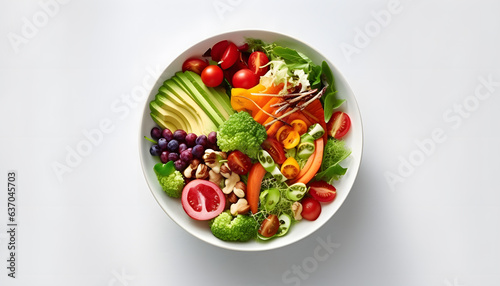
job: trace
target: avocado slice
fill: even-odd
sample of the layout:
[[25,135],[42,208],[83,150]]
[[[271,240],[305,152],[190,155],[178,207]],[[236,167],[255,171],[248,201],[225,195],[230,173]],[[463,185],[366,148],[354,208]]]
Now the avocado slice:
[[184,87],[186,92],[191,96],[210,117],[213,117],[214,121],[219,125],[223,123],[227,119],[221,114],[220,107],[216,106],[217,100],[211,93],[204,92],[200,92],[186,76],[183,72],[177,72],[175,77],[173,77],[174,81],[177,79],[177,83],[182,87]]
[[217,110],[220,111],[221,116],[227,120],[230,115],[234,113],[234,111],[231,106],[229,96],[224,92],[220,93],[220,89],[214,89],[216,88],[206,86],[202,81],[201,76],[191,71],[183,72],[186,76],[192,83],[201,94],[208,94],[212,99],[214,103],[219,103],[219,106],[217,106]]
[[163,121],[163,119],[161,119],[155,114],[151,112],[150,115],[153,120],[160,128],[164,129],[168,128],[170,130],[176,130],[176,126],[172,125],[172,123],[170,122]]
[[173,79],[170,79],[165,81],[163,86],[159,88],[159,92],[162,93],[168,94],[172,101],[178,103],[185,106],[187,110],[191,109],[191,113],[199,119],[199,124],[200,130],[203,130],[203,132],[197,135],[203,134],[207,134],[212,131],[217,130],[218,124],[210,117],[207,114],[191,97],[191,96],[183,90]]
[[[192,106],[188,106],[182,99],[177,96],[177,94],[173,93],[168,89],[164,86],[161,86],[158,91],[159,93],[155,99],[158,104],[162,103],[163,104],[170,104],[171,106],[175,106],[191,121],[195,121],[197,125],[203,125],[203,120],[200,115]],[[185,97],[189,95],[184,94]]]
[[152,114],[156,115],[157,118],[165,122],[169,122],[177,128],[171,131],[179,129],[187,130],[191,130],[191,126],[186,123],[187,120],[183,120],[182,115],[175,109],[171,107],[167,106],[159,106],[156,101],[150,101],[150,109]]
[[[169,101],[168,99],[163,96],[158,94],[156,98],[160,97],[164,100],[162,101],[155,100],[150,103],[150,107],[151,111],[157,114],[161,118],[166,118],[166,116],[170,115],[174,116],[178,119],[181,124],[177,129],[188,130],[192,130],[194,126],[189,119],[185,114],[187,113],[182,107],[176,106]],[[174,131],[176,130],[172,130],[172,132]]]

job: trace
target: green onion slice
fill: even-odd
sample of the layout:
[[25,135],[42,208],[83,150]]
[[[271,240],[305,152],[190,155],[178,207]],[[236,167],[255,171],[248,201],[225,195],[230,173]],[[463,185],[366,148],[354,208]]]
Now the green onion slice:
[[320,138],[324,135],[325,131],[322,126],[318,123],[312,124],[309,128],[307,133],[313,137],[314,139],[315,140]]
[[289,230],[291,225],[292,220],[290,216],[284,213],[280,215],[278,219],[279,219],[280,225],[277,233],[276,236],[280,237],[285,235]]
[[276,164],[275,166],[271,173],[274,178],[279,182],[285,182],[287,179],[281,172],[278,166]]
[[293,201],[298,201],[302,199],[306,193],[308,189],[306,185],[303,183],[296,183],[294,184],[289,186],[288,190],[287,188],[286,196],[287,198]]
[[258,157],[258,159],[261,164],[267,172],[272,172],[275,168],[275,163],[271,156],[268,152],[264,150],[260,150],[257,157]]

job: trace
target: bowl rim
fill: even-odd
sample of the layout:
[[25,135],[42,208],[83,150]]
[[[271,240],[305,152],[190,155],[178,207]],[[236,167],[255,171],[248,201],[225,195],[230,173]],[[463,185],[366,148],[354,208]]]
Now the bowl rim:
[[[140,118],[140,124],[138,140],[138,144],[139,158],[144,179],[147,184],[151,194],[160,207],[169,217],[174,222],[181,228],[191,235],[211,245],[230,250],[245,252],[256,252],[279,249],[291,245],[300,241],[314,233],[323,227],[326,222],[330,221],[333,217],[343,205],[353,187],[356,180],[362,163],[364,146],[364,136],[361,112],[354,92],[348,82],[338,68],[326,57],[314,47],[302,41],[291,35],[276,31],[259,29],[237,29],[206,36],[199,39],[197,38],[193,41],[179,54],[168,61],[168,63],[162,71],[149,91],[147,98],[144,104]],[[271,247],[265,247],[272,244],[256,242],[263,247],[253,248],[245,248],[241,246],[252,242],[238,243],[217,241],[220,243],[215,243],[198,235],[176,220],[172,216],[163,205],[161,200],[155,193],[153,189],[158,186],[152,186],[150,180],[148,180],[148,174],[151,170],[146,170],[145,161],[143,157],[144,139],[144,118],[146,113],[149,114],[149,104],[151,96],[159,88],[158,84],[163,82],[162,78],[165,73],[176,60],[183,54],[201,43],[223,37],[239,34],[254,34],[257,33],[262,33],[277,37],[283,37],[292,40],[302,46],[306,47],[328,62],[328,63],[336,75],[336,83],[340,75],[344,86],[351,92],[350,100],[355,103],[351,108],[356,109],[359,132],[359,157],[356,164],[349,167],[349,171],[353,177],[352,183],[348,186],[346,195],[340,201],[339,205],[328,218],[321,223],[315,221],[318,225],[310,232],[299,236],[295,239],[283,241],[280,243]]]

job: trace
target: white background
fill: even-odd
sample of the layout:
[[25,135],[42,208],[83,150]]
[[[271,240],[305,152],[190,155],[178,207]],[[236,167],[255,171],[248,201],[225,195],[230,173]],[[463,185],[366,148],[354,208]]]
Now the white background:
[[[500,156],[499,115],[500,99],[500,5],[498,1],[366,1],[280,1],[221,0],[199,1],[16,1],[0,0],[0,223],[0,285],[7,285],[322,285],[394,285],[477,286],[500,285],[500,197],[498,179]],[[172,221],[160,208],[149,191],[141,171],[137,147],[139,121],[146,100],[130,100],[130,94],[150,74],[164,69],[172,59],[194,43],[216,34],[239,29],[265,29],[290,35],[308,43],[329,58],[344,75],[355,92],[363,119],[365,140],[363,160],[357,180],[345,204],[325,226],[302,241],[274,251],[251,253],[235,252],[214,247],[191,236]],[[18,244],[16,279],[7,277],[7,170],[18,170],[17,206]],[[55,163],[65,164],[68,153],[86,139],[85,133],[97,129],[102,121],[110,123],[112,128],[84,157],[59,178],[53,168]],[[320,240],[335,243],[336,248],[320,261],[315,254]],[[435,132],[442,132],[437,141],[432,139]]]

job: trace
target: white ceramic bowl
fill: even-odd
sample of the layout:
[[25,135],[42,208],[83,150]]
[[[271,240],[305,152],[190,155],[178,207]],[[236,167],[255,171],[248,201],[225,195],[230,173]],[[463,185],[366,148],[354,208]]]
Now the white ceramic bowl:
[[[228,249],[242,251],[260,251],[274,249],[294,243],[306,237],[321,227],[336,213],[347,197],[354,183],[361,162],[363,139],[361,117],[355,97],[347,82],[332,62],[327,59],[317,51],[305,43],[286,35],[274,32],[255,30],[243,30],[217,35],[202,41],[189,48],[175,59],[164,71],[152,89],[147,100],[143,111],[142,122],[139,132],[139,150],[142,167],[145,178],[154,197],[162,208],[169,216],[175,222],[189,233],[202,240],[213,245]],[[162,190],[153,171],[153,166],[160,161],[149,154],[151,143],[143,138],[150,135],[150,130],[156,125],[150,117],[149,102],[154,99],[159,87],[167,79],[180,70],[184,60],[193,56],[200,56],[209,48],[219,41],[224,40],[229,40],[239,44],[244,41],[244,37],[249,37],[261,39],[266,42],[277,42],[283,46],[293,48],[305,54],[316,64],[320,64],[324,60],[328,62],[334,75],[339,97],[347,100],[339,109],[345,112],[350,116],[352,123],[351,129],[345,138],[346,144],[352,151],[350,157],[343,161],[342,165],[349,168],[347,173],[338,181],[334,184],[337,190],[337,197],[332,203],[322,204],[322,212],[318,219],[314,222],[303,220],[295,224],[285,236],[264,242],[252,241],[243,243],[227,242],[217,239],[211,232],[206,221],[196,221],[190,218],[183,210],[180,199],[173,199],[167,196]]]

